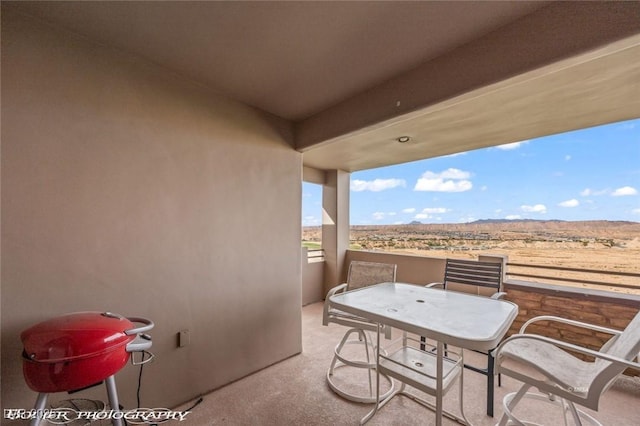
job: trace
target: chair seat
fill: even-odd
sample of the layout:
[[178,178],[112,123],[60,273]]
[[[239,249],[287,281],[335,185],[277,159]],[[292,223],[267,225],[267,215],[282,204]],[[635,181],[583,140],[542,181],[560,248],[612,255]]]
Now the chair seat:
[[521,339],[506,343],[499,354],[504,359],[500,362],[505,362],[505,358],[515,360],[532,368],[547,378],[551,379],[566,390],[578,394],[585,394],[593,378],[597,374],[595,362],[586,362],[574,356],[552,344],[540,341]]

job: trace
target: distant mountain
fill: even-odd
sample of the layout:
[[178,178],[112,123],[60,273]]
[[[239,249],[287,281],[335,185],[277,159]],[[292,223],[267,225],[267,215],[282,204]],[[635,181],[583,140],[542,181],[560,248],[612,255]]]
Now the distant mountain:
[[508,223],[531,222],[541,222],[539,223],[548,222],[555,222],[553,223],[562,222],[567,222],[563,220],[547,220],[525,219],[481,219],[468,223],[471,224],[501,224]]
[[593,220],[581,221],[571,221],[552,219],[548,220],[532,219],[482,219],[467,223],[470,225],[499,224],[537,223],[542,224],[548,223],[577,224],[584,224],[613,225],[617,226],[622,225],[636,225],[640,222],[626,221]]
[[423,223],[419,221],[413,221],[409,223],[407,224],[409,225],[422,225]]

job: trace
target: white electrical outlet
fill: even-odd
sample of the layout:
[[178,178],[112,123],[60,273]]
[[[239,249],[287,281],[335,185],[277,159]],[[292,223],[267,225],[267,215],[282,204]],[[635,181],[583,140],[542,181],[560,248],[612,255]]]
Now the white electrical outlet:
[[178,346],[180,347],[184,347],[189,345],[190,341],[190,335],[189,330],[181,330],[178,334]]

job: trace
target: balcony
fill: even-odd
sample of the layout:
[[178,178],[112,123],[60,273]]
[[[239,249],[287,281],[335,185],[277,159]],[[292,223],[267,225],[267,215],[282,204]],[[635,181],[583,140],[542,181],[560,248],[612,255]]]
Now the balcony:
[[[345,425],[356,424],[370,410],[371,406],[346,401],[331,391],[326,384],[325,377],[335,346],[343,336],[344,328],[336,325],[322,326],[322,301],[315,301],[303,307],[302,316],[303,352],[204,396],[202,401],[189,415],[189,420],[195,424],[231,422],[238,424],[326,424]],[[623,328],[640,305],[640,296],[615,294],[598,290],[586,291],[569,287],[546,285],[508,279],[505,284],[510,298],[520,306],[520,314],[511,331],[515,331],[528,318],[535,315],[554,314],[607,324],[615,328]],[[605,425],[636,426],[640,412],[637,402],[640,397],[640,376],[626,375],[618,379],[603,397],[599,413],[586,410]],[[444,267],[443,259],[361,251],[347,251],[345,264],[352,260],[362,260],[398,263],[398,281],[424,283],[438,280]],[[464,383],[465,411],[469,420],[475,425],[487,426],[495,424],[502,412],[502,399],[507,393],[516,392],[520,383],[505,376],[500,387],[496,387],[495,418],[486,417],[484,389],[486,385],[484,376],[465,370]],[[433,424],[432,412],[406,399],[398,398],[383,408],[368,424],[375,425],[418,425]],[[303,296],[310,300],[322,294],[322,250],[303,250]],[[536,402],[528,402],[520,407],[523,418],[547,425],[562,424],[559,411]],[[445,398],[445,407],[455,412],[457,405],[457,392],[449,392]],[[466,350],[465,359],[473,361],[479,355]],[[578,341],[591,340],[594,336],[577,336]],[[193,402],[186,402],[179,409],[190,407]],[[446,419],[443,424],[457,424]],[[597,346],[599,341],[588,342]]]
[[[354,403],[344,400],[330,390],[326,384],[325,377],[335,346],[343,336],[344,328],[333,324],[327,327],[322,326],[322,303],[318,302],[303,307],[303,352],[215,391],[203,396],[203,402],[194,408],[188,417],[189,424],[199,425],[212,424],[252,424],[341,425],[355,425],[370,410],[371,405]],[[611,387],[603,398],[599,412],[592,414],[605,425],[635,426],[640,415],[638,400],[640,396],[640,378],[623,376]],[[496,424],[501,411],[502,396],[519,388],[518,382],[505,377],[501,387],[496,387],[496,418],[491,418],[485,415],[485,377],[470,371],[464,371],[464,400],[466,415],[473,425],[487,426]],[[377,414],[368,424],[375,425],[433,425],[433,413],[405,398],[395,398]],[[522,405],[524,417],[545,425],[557,425],[562,423],[557,411],[534,402]],[[448,393],[444,399],[446,409],[457,410],[457,391]],[[465,360],[479,355],[465,350]],[[179,408],[184,410],[193,404],[190,400]],[[457,424],[445,419],[444,425]]]
[[[313,348],[307,338],[333,346],[330,328],[310,329],[308,311],[340,277],[347,245],[349,172],[489,146],[639,117],[638,89],[640,37],[637,2],[602,3],[592,2],[316,2],[307,6],[293,2],[2,2],[2,307],[1,396],[4,408],[32,408],[35,395],[22,380],[20,332],[35,323],[64,313],[91,310],[152,318],[154,362],[145,371],[141,404],[146,407],[171,407],[216,388],[212,410],[194,412],[192,424],[210,424],[213,419],[234,423],[259,423],[264,410],[275,408],[280,412],[263,423],[353,423],[366,408],[346,404],[349,415],[332,413],[345,403],[324,392],[323,374],[330,351]],[[300,271],[300,184],[310,173],[327,185],[325,213],[337,237],[327,241],[326,261]],[[438,260],[401,257],[399,280],[419,283],[437,279],[442,270]],[[135,407],[138,369],[126,368],[117,374],[122,405]],[[615,308],[615,319],[639,303],[632,298]],[[177,337],[182,330],[190,331],[190,345],[180,347]],[[411,132],[413,143],[399,148],[395,138]],[[300,288],[307,276],[320,278],[322,285]],[[82,396],[99,400],[104,393],[95,387]],[[261,383],[261,376],[274,373],[277,384]],[[606,296],[590,296],[609,311]],[[374,255],[346,252],[347,259]],[[305,370],[323,372],[319,377],[300,374]],[[314,407],[329,407],[311,419]],[[301,299],[310,304],[301,317]]]
[[[507,263],[506,278],[503,285],[507,294],[506,299],[519,305],[519,313],[508,334],[514,334],[530,318],[540,315],[554,315],[596,324],[616,329],[623,329],[640,308],[640,295],[603,290],[592,285],[588,288],[553,284],[546,284],[522,280],[520,275],[510,275],[510,267]],[[375,252],[348,250],[345,257],[345,265],[354,260],[393,263],[398,265],[397,281],[419,284],[426,284],[440,281],[444,274],[444,258],[403,255],[385,252]],[[312,303],[323,299],[328,289],[324,288],[322,280],[323,263],[307,263],[303,261],[303,304]],[[605,342],[604,337],[594,333],[583,335],[574,335],[574,343],[590,346],[598,347]],[[503,256],[479,255],[478,260],[506,262]],[[549,330],[549,337],[564,335],[566,339],[567,331],[559,330]],[[342,282],[346,277],[346,272],[342,271]]]

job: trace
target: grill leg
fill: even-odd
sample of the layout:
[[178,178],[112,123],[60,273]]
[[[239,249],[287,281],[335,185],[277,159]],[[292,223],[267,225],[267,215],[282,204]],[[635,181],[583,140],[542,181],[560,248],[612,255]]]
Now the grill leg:
[[[113,375],[105,379],[105,384],[107,388],[107,392],[110,406],[112,410],[119,411],[120,409],[115,381],[115,376]],[[115,417],[112,421],[113,426],[124,426],[123,420],[120,418],[117,419]]]
[[[42,413],[45,408],[47,403],[48,393],[39,393],[36,402],[35,407],[36,413]],[[37,417],[32,419],[29,426],[38,426],[42,418],[42,414],[37,415]]]

